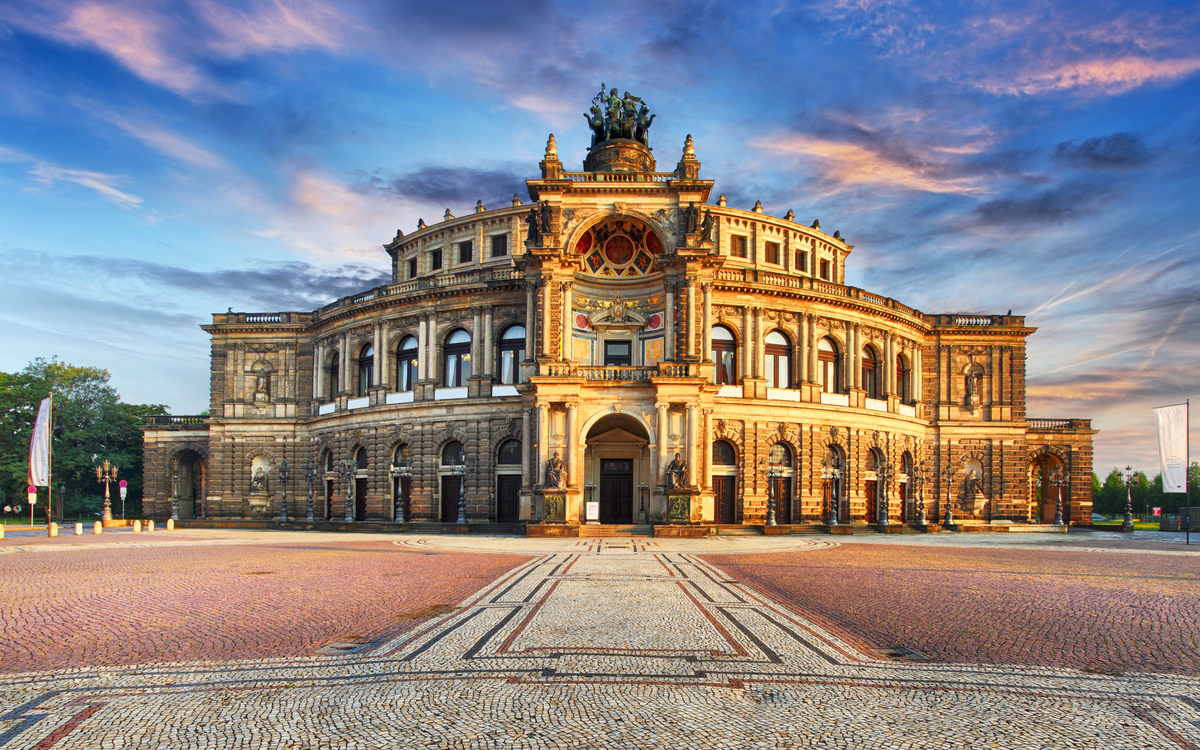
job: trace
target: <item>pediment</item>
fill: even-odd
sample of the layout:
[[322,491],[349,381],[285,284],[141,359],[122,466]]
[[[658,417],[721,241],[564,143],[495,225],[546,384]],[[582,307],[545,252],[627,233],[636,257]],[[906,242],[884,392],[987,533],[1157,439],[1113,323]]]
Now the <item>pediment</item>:
[[588,439],[587,443],[589,447],[596,447],[608,445],[619,445],[623,446],[634,445],[641,447],[648,445],[648,440],[628,432],[620,428],[614,428],[595,438]]

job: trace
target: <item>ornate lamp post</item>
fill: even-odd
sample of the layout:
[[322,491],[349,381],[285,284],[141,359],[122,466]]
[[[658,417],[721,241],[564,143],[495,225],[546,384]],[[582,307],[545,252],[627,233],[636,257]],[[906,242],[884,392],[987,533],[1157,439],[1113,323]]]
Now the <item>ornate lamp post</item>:
[[828,524],[835,527],[838,523],[838,509],[840,501],[838,489],[842,473],[834,454],[830,453],[823,459],[822,478],[831,484],[830,491],[831,502],[830,503]]
[[394,460],[389,467],[389,473],[395,484],[396,493],[395,497],[394,518],[395,523],[402,524],[406,523],[404,501],[405,489],[411,478],[411,461],[405,460]]
[[943,526],[948,527],[953,526],[954,522],[952,511],[954,487],[954,482],[957,475],[947,458],[944,462],[943,471],[943,477],[946,487],[946,502],[943,517]]
[[782,474],[781,469],[776,462],[760,459],[760,469],[765,465],[767,471],[768,481],[768,507],[766,525],[771,526],[777,525],[776,521],[775,504],[776,500],[775,495],[777,480]]
[[895,466],[890,462],[885,462],[876,469],[879,484],[881,501],[879,505],[879,515],[877,519],[878,525],[885,527],[889,525],[889,509],[887,493],[891,481],[895,474]]
[[1062,510],[1062,485],[1069,482],[1069,474],[1061,469],[1057,469],[1052,472],[1050,480],[1057,487],[1057,496],[1054,526],[1064,526]]
[[1132,517],[1131,489],[1133,482],[1133,474],[1131,466],[1127,465],[1125,468],[1125,481],[1127,492],[1127,498],[1125,506],[1124,518],[1121,531],[1130,532],[1134,530],[1134,526]]
[[314,498],[315,484],[317,476],[317,464],[310,455],[304,466],[305,476],[308,487],[308,493],[306,509],[306,521],[310,522],[314,522]]
[[454,472],[459,476],[459,489],[458,516],[457,523],[461,525],[467,525],[465,495],[465,477],[468,467],[473,467],[474,460],[464,455],[461,463],[453,467]]
[[918,510],[917,524],[923,527],[927,525],[924,488],[929,467],[928,459],[922,459],[919,464],[916,470],[915,482],[919,499]]
[[105,459],[102,465],[96,467],[96,472],[97,480],[105,485],[105,499],[102,520],[111,522],[112,518],[110,503],[110,494],[109,483],[117,480],[117,468],[114,464],[110,466],[109,460]]
[[60,484],[59,490],[60,492],[60,506],[58,515],[61,523],[64,519],[65,509],[65,495],[66,489],[65,484]]
[[278,520],[285,523],[289,520],[288,516],[287,493],[287,481],[290,473],[286,458],[281,461],[279,470],[279,474],[281,485],[281,491],[282,495],[280,513]]
[[647,520],[646,507],[646,498],[649,492],[649,486],[643,483],[638,485],[640,502],[639,517],[639,523],[643,523]]
[[351,460],[345,460],[340,462],[340,471],[345,477],[347,482],[344,520],[348,523],[354,523],[354,487],[357,470],[357,465],[351,454]]
[[172,488],[171,511],[171,520],[179,520],[179,478],[178,474],[179,468],[179,460],[177,459],[172,462]]

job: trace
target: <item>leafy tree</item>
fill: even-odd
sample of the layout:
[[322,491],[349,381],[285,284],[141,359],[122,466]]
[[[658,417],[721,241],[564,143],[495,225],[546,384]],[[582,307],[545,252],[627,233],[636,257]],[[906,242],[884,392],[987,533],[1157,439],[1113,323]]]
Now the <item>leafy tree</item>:
[[[65,486],[67,510],[72,515],[97,512],[102,506],[103,486],[96,481],[95,466],[107,459],[118,468],[118,477],[129,481],[127,514],[139,514],[141,494],[142,435],[139,428],[145,416],[167,414],[165,406],[121,403],[118,393],[109,383],[110,374],[102,368],[76,366],[39,357],[16,374],[0,373],[0,500],[5,504],[24,504],[30,442],[41,399],[53,394],[54,402],[52,442],[52,498],[56,518],[63,515],[58,487]],[[113,497],[120,498],[113,486]]]
[[1124,476],[1121,470],[1114,467],[1106,477],[1102,484],[1097,491],[1094,481],[1093,496],[1096,512],[1111,515],[1123,513],[1125,502],[1125,483]]

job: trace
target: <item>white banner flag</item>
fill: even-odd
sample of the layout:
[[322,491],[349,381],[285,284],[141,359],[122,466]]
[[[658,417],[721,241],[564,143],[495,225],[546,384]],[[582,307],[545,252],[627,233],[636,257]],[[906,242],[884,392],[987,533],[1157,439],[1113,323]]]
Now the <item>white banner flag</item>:
[[52,396],[42,400],[30,447],[29,484],[35,486],[49,486],[51,422]]
[[1163,482],[1163,493],[1186,493],[1186,486],[1188,442],[1188,404],[1172,405],[1154,408],[1160,456],[1160,470]]

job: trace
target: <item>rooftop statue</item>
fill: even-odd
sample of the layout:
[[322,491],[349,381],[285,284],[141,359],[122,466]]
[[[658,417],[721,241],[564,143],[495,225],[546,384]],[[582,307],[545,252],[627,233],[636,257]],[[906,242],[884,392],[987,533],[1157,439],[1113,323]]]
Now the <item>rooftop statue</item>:
[[606,85],[602,83],[600,91],[593,99],[590,111],[583,114],[592,131],[592,148],[607,140],[618,139],[627,139],[636,140],[649,148],[648,131],[655,116],[649,113],[649,109],[641,98],[631,95],[627,90],[622,97],[618,95],[618,89],[614,88],[606,92]]

